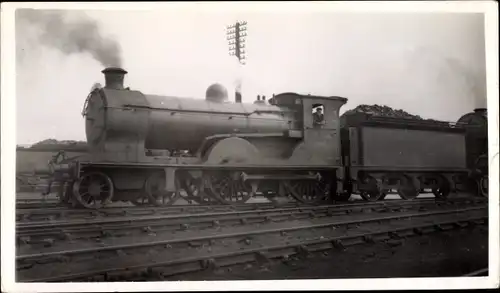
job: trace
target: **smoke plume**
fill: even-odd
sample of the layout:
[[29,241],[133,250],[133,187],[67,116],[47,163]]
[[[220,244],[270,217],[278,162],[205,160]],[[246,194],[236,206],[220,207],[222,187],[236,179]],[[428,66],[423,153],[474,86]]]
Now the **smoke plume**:
[[[120,46],[116,40],[104,37],[100,30],[99,24],[94,20],[85,15],[76,19],[70,19],[68,12],[57,10],[18,9],[17,12],[16,25],[19,29],[17,33],[18,38],[34,37],[44,45],[54,48],[67,55],[82,53],[86,53],[90,55],[104,67],[115,66],[122,66]],[[17,51],[22,59],[26,51],[33,48],[22,48],[23,42],[18,42]],[[25,35],[28,30],[36,31],[31,35]]]
[[445,63],[452,72],[454,72],[462,78],[464,84],[463,85],[467,91],[474,99],[474,104],[475,108],[486,108],[487,95],[486,90],[486,76],[478,72],[473,71],[472,69],[465,66],[458,60],[454,58],[445,58]]
[[242,91],[242,78],[237,78],[235,82],[234,81],[235,90],[237,93],[241,93]]
[[[486,79],[485,72],[472,67],[465,64],[459,59],[442,54],[438,51],[423,47],[417,47],[412,52],[409,59],[417,68],[413,67],[407,71],[414,72],[419,68],[431,68],[436,77],[430,77],[435,82],[443,83],[442,88],[446,91],[442,94],[454,94],[456,99],[462,98],[464,102],[469,99],[473,99],[473,106],[476,108],[486,108]],[[430,73],[425,74],[429,76]]]

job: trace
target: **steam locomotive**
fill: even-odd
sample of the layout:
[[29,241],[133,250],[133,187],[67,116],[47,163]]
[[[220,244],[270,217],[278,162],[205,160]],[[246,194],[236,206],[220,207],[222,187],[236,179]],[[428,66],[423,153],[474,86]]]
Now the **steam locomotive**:
[[[339,111],[347,102],[347,98],[335,96],[330,97],[284,93],[273,96],[269,101],[250,104],[227,102],[227,91],[217,84],[208,89],[205,100],[143,94],[142,92],[125,88],[123,82],[126,71],[120,68],[107,68],[102,71],[105,77],[105,87],[92,89],[85,102],[83,112],[89,153],[73,161],[52,164],[51,168],[60,184],[59,196],[64,202],[87,208],[99,208],[113,201],[129,201],[137,205],[171,205],[179,198],[203,204],[242,204],[257,194],[270,198],[291,196],[297,201],[308,204],[330,201],[346,200],[354,193],[360,194],[367,201],[381,200],[393,189],[404,199],[414,199],[424,188],[432,189],[436,197],[446,197],[457,183],[469,181],[473,172],[477,178],[483,178],[487,171],[477,167],[476,158],[487,153],[484,144],[470,153],[468,149],[478,141],[487,138],[486,121],[481,113],[467,114],[453,125],[377,117],[363,114],[340,118]],[[321,122],[314,121],[313,110],[320,107],[324,110]]]

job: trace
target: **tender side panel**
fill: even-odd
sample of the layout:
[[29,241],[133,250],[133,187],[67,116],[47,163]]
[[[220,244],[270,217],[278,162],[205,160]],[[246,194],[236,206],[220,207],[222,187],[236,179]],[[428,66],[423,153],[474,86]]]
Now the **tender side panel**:
[[446,168],[466,168],[465,143],[465,134],[460,133],[426,130],[414,130],[376,127],[360,127],[360,145],[362,165],[372,167],[380,166],[405,167]]

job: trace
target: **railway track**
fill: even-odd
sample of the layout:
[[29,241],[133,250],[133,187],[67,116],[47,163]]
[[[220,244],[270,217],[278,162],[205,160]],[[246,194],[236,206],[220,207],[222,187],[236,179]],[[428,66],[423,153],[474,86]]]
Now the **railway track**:
[[55,199],[49,199],[45,200],[41,199],[17,199],[16,202],[16,210],[28,209],[53,208],[60,208],[60,205],[59,200]]
[[271,209],[281,207],[299,207],[300,205],[296,203],[283,204],[279,205],[268,203],[258,203],[254,204],[244,204],[231,206],[227,205],[181,205],[158,207],[151,206],[145,207],[136,206],[118,207],[111,207],[104,209],[97,210],[85,209],[73,209],[65,207],[43,208],[21,209],[16,211],[16,222],[28,222],[40,220],[45,221],[51,221],[61,219],[69,220],[76,219],[85,219],[109,217],[116,217],[125,216],[130,217],[151,215],[191,213],[212,212],[225,212],[239,210],[238,211],[264,209]]
[[374,203],[368,206],[361,204],[348,204],[340,206],[331,205],[323,206],[300,207],[288,206],[273,209],[271,205],[266,205],[267,209],[243,210],[223,212],[203,212],[183,214],[172,214],[147,216],[103,218],[88,220],[40,222],[20,223],[16,224],[16,234],[19,245],[36,245],[51,246],[57,241],[119,237],[140,237],[148,233],[160,233],[193,229],[207,229],[215,227],[244,225],[305,219],[344,216],[360,213],[386,213],[408,211],[421,211],[441,209],[455,209],[473,206],[482,205],[482,202],[459,201],[455,202],[436,203],[432,201],[414,202],[405,202],[400,204]]
[[[87,220],[91,219],[123,217],[135,217],[151,215],[170,215],[181,214],[208,213],[260,210],[267,210],[279,208],[313,208],[316,206],[306,206],[302,204],[296,203],[274,204],[276,203],[257,203],[253,204],[244,204],[231,206],[227,205],[183,205],[160,207],[139,207],[135,206],[127,207],[112,207],[100,210],[76,209],[70,209],[65,207],[43,208],[20,209],[16,210],[16,223],[28,223],[33,222],[83,219]],[[451,204],[459,202],[469,203],[471,204],[485,202],[484,198],[462,198],[444,201],[439,201],[432,199],[418,199],[413,201],[399,200],[388,200],[376,202],[368,202],[360,201],[333,205],[340,208],[345,207],[366,207],[389,206],[407,206],[422,203],[426,203],[440,205]]]
[[359,213],[327,217],[275,222],[253,223],[230,227],[213,226],[209,229],[184,230],[173,233],[147,233],[142,237],[112,237],[94,242],[74,243],[61,247],[49,246],[42,252],[31,253],[29,248],[18,247],[17,265],[19,281],[28,282],[73,281],[110,281],[140,279],[161,279],[166,276],[202,270],[215,266],[224,266],[281,257],[285,258],[295,254],[306,254],[311,251],[325,250],[363,243],[383,241],[392,241],[398,238],[457,228],[462,228],[477,224],[486,224],[488,213],[487,205],[459,208],[441,208],[430,211],[410,211],[383,213]]

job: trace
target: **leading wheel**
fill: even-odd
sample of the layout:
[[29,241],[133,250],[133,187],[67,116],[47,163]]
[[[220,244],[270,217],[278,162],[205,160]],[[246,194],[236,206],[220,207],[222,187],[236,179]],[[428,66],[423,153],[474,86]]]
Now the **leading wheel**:
[[76,181],[73,186],[73,195],[77,202],[79,204],[86,208],[97,209],[109,204],[112,200],[114,192],[114,188],[112,180],[106,174],[99,172],[93,172],[85,174]]

